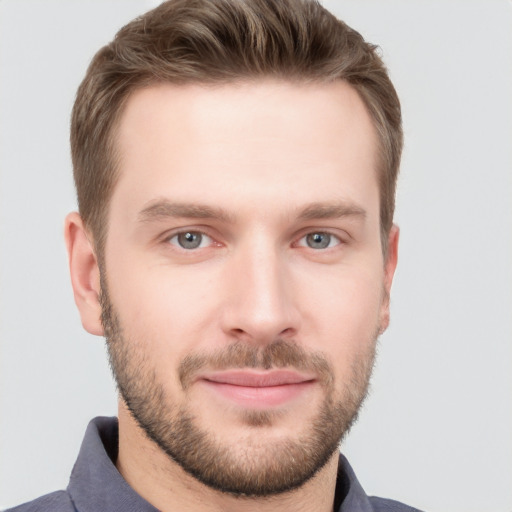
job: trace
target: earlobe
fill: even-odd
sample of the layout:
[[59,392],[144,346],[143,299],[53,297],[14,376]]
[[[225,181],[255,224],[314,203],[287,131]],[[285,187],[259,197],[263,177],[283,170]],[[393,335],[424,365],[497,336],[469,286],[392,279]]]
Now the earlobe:
[[101,321],[100,288],[100,277],[98,264],[94,248],[80,215],[76,212],[72,212],[66,217],[65,226],[65,239],[67,248],[70,273],[75,302],[78,308],[83,326],[89,333],[100,336],[104,335]]
[[398,259],[399,226],[393,225],[388,236],[388,243],[386,257],[384,264],[384,278],[383,289],[384,296],[381,310],[380,333],[381,334],[386,330],[389,325],[390,317],[390,293]]

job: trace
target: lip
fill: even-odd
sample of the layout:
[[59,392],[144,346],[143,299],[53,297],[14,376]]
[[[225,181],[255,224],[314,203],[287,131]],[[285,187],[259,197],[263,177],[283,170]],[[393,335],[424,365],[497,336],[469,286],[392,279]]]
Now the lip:
[[256,409],[263,409],[280,406],[297,398],[310,388],[316,381],[314,376],[291,370],[256,371],[252,370],[231,370],[201,375],[198,381],[218,396],[245,408]]

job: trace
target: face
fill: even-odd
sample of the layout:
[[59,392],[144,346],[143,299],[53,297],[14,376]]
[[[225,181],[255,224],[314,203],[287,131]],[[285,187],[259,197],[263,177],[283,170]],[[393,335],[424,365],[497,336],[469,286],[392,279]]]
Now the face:
[[122,397],[133,417],[172,461],[207,485],[226,492],[249,495],[269,495],[296,488],[310,478],[331,459],[364,399],[372,367],[377,334],[387,326],[389,289],[395,265],[396,233],[391,233],[390,257],[384,262],[381,248],[377,175],[377,139],[371,120],[357,94],[345,83],[304,85],[270,81],[214,87],[158,85],[134,93],[119,123],[120,178],[112,197],[102,273],[103,320],[112,364]]

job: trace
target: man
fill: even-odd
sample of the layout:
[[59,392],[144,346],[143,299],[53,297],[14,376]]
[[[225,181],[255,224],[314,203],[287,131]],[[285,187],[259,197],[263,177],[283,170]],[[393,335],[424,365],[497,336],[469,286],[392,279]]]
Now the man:
[[72,153],[80,213],[69,214],[65,226],[73,291],[85,330],[107,338],[110,361],[119,391],[119,420],[99,418],[90,423],[67,490],[48,495],[14,510],[319,510],[414,510],[394,501],[367,497],[338,446],[355,419],[365,397],[374,360],[376,339],[389,323],[389,295],[397,260],[398,230],[393,224],[394,196],[402,143],[400,105],[375,47],[315,3],[303,1],[169,1],[123,28],[95,57],[78,92],[72,119]]

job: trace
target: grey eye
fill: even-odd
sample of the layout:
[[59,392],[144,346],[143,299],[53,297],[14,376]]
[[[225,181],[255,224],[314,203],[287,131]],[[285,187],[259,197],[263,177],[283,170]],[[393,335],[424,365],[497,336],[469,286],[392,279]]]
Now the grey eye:
[[194,249],[198,248],[202,245],[203,241],[203,234],[199,232],[188,231],[190,232],[183,232],[176,235],[170,240],[172,244],[176,239],[176,244],[185,249]]
[[306,236],[306,243],[308,247],[315,249],[325,249],[331,245],[331,236],[329,233],[319,232],[311,233]]

